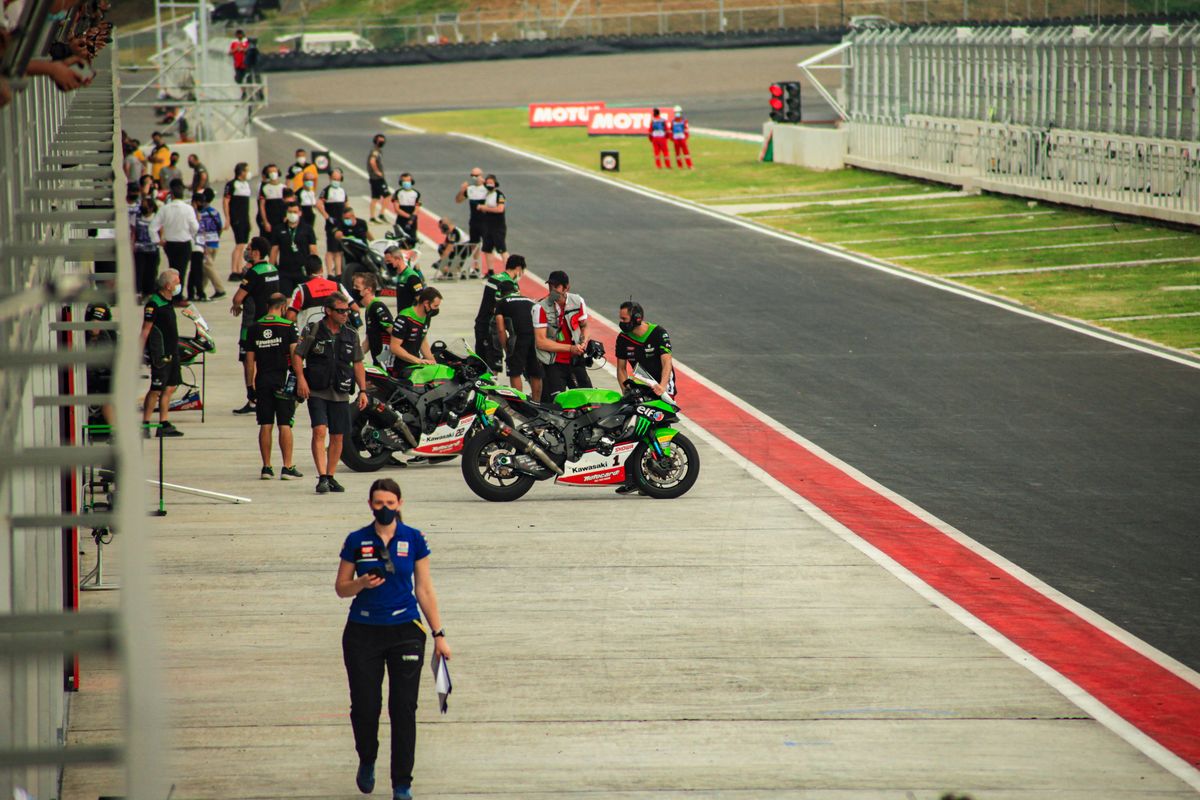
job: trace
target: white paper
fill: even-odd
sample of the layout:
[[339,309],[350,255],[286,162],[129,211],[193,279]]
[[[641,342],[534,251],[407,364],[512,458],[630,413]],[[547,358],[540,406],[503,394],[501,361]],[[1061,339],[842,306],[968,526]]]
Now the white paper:
[[431,668],[435,677],[436,690],[438,695],[439,707],[442,714],[448,713],[448,697],[452,691],[452,683],[446,660],[435,652],[431,660]]

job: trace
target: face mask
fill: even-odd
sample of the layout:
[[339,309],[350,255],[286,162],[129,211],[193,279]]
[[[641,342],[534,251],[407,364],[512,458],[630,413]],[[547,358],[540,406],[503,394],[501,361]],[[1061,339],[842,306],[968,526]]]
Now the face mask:
[[411,181],[402,181],[401,185],[403,189],[411,189],[413,185]]
[[619,321],[619,327],[622,332],[628,333],[633,331],[637,326],[634,322],[630,321]]
[[331,180],[330,185],[333,187],[340,187],[342,182],[339,180]]
[[375,143],[377,148],[382,149],[385,145],[386,141],[379,141]]
[[182,283],[178,283],[180,284],[176,284],[172,292],[172,297],[179,297],[182,292]]
[[268,173],[268,179],[273,182],[279,180],[279,174],[276,172]]
[[549,296],[552,302],[556,304],[563,302],[565,295],[564,293],[556,290],[550,292]]
[[244,261],[249,264],[253,264],[255,260],[251,252],[248,249],[244,251]]
[[52,23],[64,21],[69,13],[65,10],[64,11],[60,11],[53,14],[48,17],[47,21]]
[[350,291],[350,295],[353,302],[357,304],[362,305],[362,294],[360,290],[356,288],[352,288]]
[[373,510],[373,514],[376,521],[382,525],[389,525],[393,523],[398,516],[398,510],[393,508],[384,507]]
[[287,216],[287,220],[293,223],[298,222],[300,218],[300,214],[295,214],[289,213]]
[[351,217],[347,217],[342,220],[348,226],[353,226],[356,222],[355,218]]
[[302,156],[301,157],[297,157],[297,163],[302,166],[307,164],[307,158]]
[[304,184],[305,188],[310,189],[314,187],[314,183],[311,181],[305,181]]
[[428,320],[430,320],[438,315],[440,309],[430,309],[427,311],[426,318]]
[[490,191],[494,190],[497,187],[493,184],[486,184],[485,187],[486,188]]

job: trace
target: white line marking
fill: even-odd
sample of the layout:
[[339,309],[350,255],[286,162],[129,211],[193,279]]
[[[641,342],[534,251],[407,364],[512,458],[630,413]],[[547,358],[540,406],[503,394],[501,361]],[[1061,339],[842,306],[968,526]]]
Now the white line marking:
[[712,138],[749,142],[757,144],[762,144],[762,135],[729,130],[704,127],[690,127],[692,133]]
[[271,125],[261,118],[255,118],[254,123],[266,130],[273,133],[277,132],[277,129]]
[[[946,597],[846,527],[742,457],[693,422],[688,426],[720,451],[788,499],[897,578],[1013,660],[1029,670],[1084,711],[1189,786],[1200,790],[1200,772],[1063,676]],[[1023,583],[1084,619],[1135,651],[1194,686],[1200,687],[1200,674],[1065,595],[938,518],[849,465],[678,361],[676,365],[700,383],[773,429],[885,497]],[[450,135],[466,138],[639,193],[641,188],[593,175],[574,167],[464,133]],[[1025,312],[952,287],[917,279],[923,283],[1018,313]],[[731,222],[806,247],[808,243],[730,218]],[[860,264],[912,279],[919,278],[843,254],[829,252]],[[647,191],[643,195],[685,208],[692,204]],[[1081,329],[1082,333],[1139,350],[1147,349]],[[618,326],[600,314],[588,312],[615,331]],[[1077,327],[1046,317],[1048,322],[1074,331]],[[718,218],[726,218],[699,206],[693,210]],[[314,140],[295,133],[320,149],[326,149]],[[606,363],[605,370],[616,375],[616,366]],[[1044,319],[1041,314],[1025,313],[1029,317]],[[811,247],[825,253],[827,248]],[[1147,350],[1152,355],[1168,356]]]
[[1029,211],[1025,212],[951,217],[912,220],[892,222],[882,222],[854,223],[844,224],[838,227],[845,228],[852,228],[872,226],[892,226],[938,224],[948,222],[1011,218],[1025,218],[1044,215],[1058,214],[1059,212],[1048,210],[1046,211]]
[[892,256],[892,260],[901,261],[921,260],[932,258],[993,253],[1006,253],[1018,251],[1033,251],[1038,250],[1061,249],[1124,245],[1128,244],[1187,239],[1187,236],[1160,236],[1154,237],[1116,241],[1086,242],[1022,247],[1018,248],[996,248],[968,251],[956,251],[941,253],[900,256]]
[[424,134],[428,132],[421,128],[396,121],[386,116],[384,116],[379,118],[383,123],[411,133],[420,134]]
[[[971,195],[965,198],[957,198],[963,202],[948,201],[936,203],[910,205],[904,204],[893,207],[883,206],[866,209],[849,209],[806,211],[798,211],[793,213],[777,214],[764,214],[754,217],[755,220],[792,218],[808,218],[833,215],[866,214],[875,214],[883,212],[900,211],[935,208],[948,208],[958,209],[981,201],[979,196]],[[889,198],[881,198],[880,203],[887,203]]]
[[1200,317],[1200,311],[1196,312],[1188,312],[1159,314],[1122,316],[1101,318],[1097,321],[1106,322],[1112,322],[1135,321],[1166,319]]
[[993,236],[1008,235],[1105,228],[1116,228],[1110,223],[1031,228],[996,231],[982,231],[911,236],[861,240],[848,240],[830,242],[838,246],[874,243],[904,242],[914,240],[935,240],[953,238],[962,238],[980,236]]
[[868,197],[837,200],[809,201],[789,203],[729,204],[709,206],[712,210],[727,214],[762,212],[812,206],[846,206],[910,200],[919,200],[968,197],[969,193],[961,191],[951,191],[949,192],[928,192],[906,195],[893,195],[882,197]]
[[728,202],[735,202],[743,200],[752,200],[797,197],[817,197],[826,195],[843,194],[866,191],[890,190],[904,188],[912,188],[913,184],[887,184],[876,186],[850,187],[846,188],[815,191],[763,194],[722,196],[698,199],[697,202],[705,203]]
[[956,278],[1011,275],[1063,271],[1129,267],[1177,262],[1189,262],[1200,261],[1200,257],[1178,257],[1174,258],[1165,258],[1110,262],[1089,263],[1043,267],[970,272],[948,273],[943,277]]
[[[1164,286],[1158,288],[1162,291],[1200,291],[1200,285],[1181,285],[1177,286]],[[1200,259],[1188,259],[1191,260],[1200,260]]]
[[1200,370],[1200,360],[1183,354],[1158,349],[1073,321],[1054,317],[932,277],[911,272],[902,267],[872,260],[866,257],[838,250],[819,243],[808,241],[793,234],[759,224],[752,220],[723,213],[699,204],[592,172],[552,158],[523,151],[505,144],[474,135],[455,132],[450,135],[488,146],[649,198],[738,226],[778,240],[946,292],[1115,345]]

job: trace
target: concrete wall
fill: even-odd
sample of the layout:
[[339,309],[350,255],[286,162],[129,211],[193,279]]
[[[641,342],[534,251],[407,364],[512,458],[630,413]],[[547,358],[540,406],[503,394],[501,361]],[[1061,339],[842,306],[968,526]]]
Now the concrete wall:
[[775,162],[796,165],[819,170],[843,169],[848,148],[847,131],[843,128],[816,127],[793,124],[780,124],[767,121],[763,127],[764,141],[769,135],[773,140],[773,157]]
[[[210,183],[219,198],[224,183],[232,178],[234,166],[239,162],[249,163],[250,173],[252,178],[258,174],[260,167],[258,160],[258,144],[256,136],[250,138],[211,142],[177,143],[170,145],[172,152],[180,152],[180,165],[184,172],[184,183],[190,183],[190,170],[186,168],[187,157],[194,153],[198,155],[201,161],[208,168]],[[280,165],[282,172],[288,165]]]

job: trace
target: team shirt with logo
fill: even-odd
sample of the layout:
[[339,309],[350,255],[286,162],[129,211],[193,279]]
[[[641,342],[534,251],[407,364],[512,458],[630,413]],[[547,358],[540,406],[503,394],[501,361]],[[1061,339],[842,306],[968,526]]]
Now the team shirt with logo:
[[391,313],[380,298],[373,298],[365,309],[363,314],[369,351],[376,364],[382,364],[390,361],[390,358],[381,358],[382,354],[386,352],[390,355],[390,346],[393,318]]
[[[341,560],[354,565],[356,576],[361,576],[377,568],[383,571],[384,583],[374,589],[364,590],[355,596],[350,607],[349,618],[352,622],[375,625],[400,625],[420,619],[413,584],[413,575],[415,563],[429,556],[430,551],[424,535],[418,530],[397,521],[395,534],[386,546],[376,533],[373,523],[350,533],[345,540],[340,555]],[[386,571],[385,548],[387,558],[393,566],[394,572]]]
[[662,373],[662,355],[671,353],[671,343],[666,329],[651,322],[645,336],[639,337],[632,333],[621,332],[616,339],[616,354],[617,358],[639,365],[659,383],[665,386],[670,394],[675,394],[675,382],[674,369],[664,384]]
[[[400,341],[403,349],[414,356],[421,358],[421,345],[429,329],[429,318],[419,316],[412,306],[399,312],[393,323],[391,331],[391,337]],[[396,366],[402,368],[412,365],[408,362],[397,360]]]
[[261,318],[252,325],[247,340],[246,351],[255,353],[256,375],[256,385],[276,388],[283,385],[290,367],[290,347],[298,341],[296,327],[292,322],[282,317],[269,315]]

